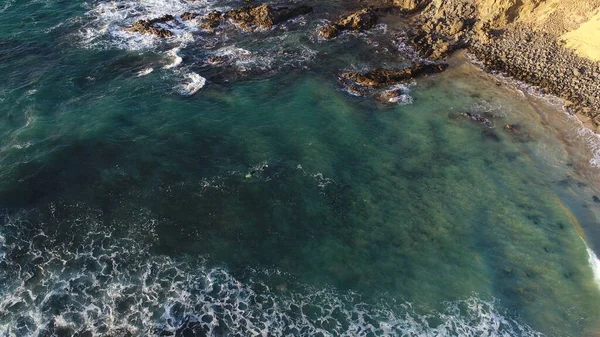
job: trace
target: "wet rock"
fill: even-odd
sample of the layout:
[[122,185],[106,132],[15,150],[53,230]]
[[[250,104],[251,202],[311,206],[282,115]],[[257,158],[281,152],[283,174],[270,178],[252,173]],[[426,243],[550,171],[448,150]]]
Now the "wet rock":
[[220,25],[222,18],[223,20],[223,15],[221,12],[217,11],[212,11],[214,12],[209,13],[203,17],[203,22],[199,25],[203,28],[208,30],[212,30],[216,28]]
[[161,27],[155,25],[158,23],[165,23],[176,19],[171,15],[165,15],[165,16],[158,18],[148,20],[144,19],[143,20],[139,20],[126,29],[131,32],[137,32],[143,34],[147,34],[156,36],[160,38],[168,38],[174,35],[171,31]]
[[229,11],[224,16],[233,22],[239,25],[242,29],[250,31],[254,30],[257,28],[270,29],[275,25],[288,20],[292,18],[310,13],[314,10],[311,7],[303,5],[295,7],[275,7],[267,4],[263,4],[259,6],[251,5]]
[[382,103],[387,104],[400,103],[398,102],[405,103],[412,103],[412,98],[408,94],[408,89],[404,86],[394,86],[378,93],[374,96],[376,100],[380,101]]
[[600,199],[599,197],[594,195],[592,198],[592,200],[596,203],[600,203]]
[[207,63],[211,65],[217,65],[222,64],[228,61],[229,59],[229,57],[225,56],[213,56],[207,59]]
[[400,70],[378,68],[363,74],[352,72],[342,73],[341,78],[354,80],[357,84],[373,87],[379,87],[391,85],[422,75],[436,73],[444,71],[449,66],[446,64],[420,63],[416,63],[408,67]]
[[342,31],[350,30],[358,32],[374,27],[377,23],[378,17],[375,11],[371,8],[365,8],[341,18],[335,23],[329,24],[323,27],[319,30],[319,34],[326,39],[336,38]]
[[481,115],[476,113],[466,112],[462,112],[458,114],[458,115],[466,117],[472,120],[482,124],[488,127],[492,127],[493,123],[487,118]]
[[181,15],[181,20],[185,21],[189,21],[195,19],[197,16],[198,18],[198,14],[189,12],[186,12]]
[[517,131],[518,133],[521,128],[522,127],[518,124],[509,124],[505,125],[504,129],[510,132],[516,133]]

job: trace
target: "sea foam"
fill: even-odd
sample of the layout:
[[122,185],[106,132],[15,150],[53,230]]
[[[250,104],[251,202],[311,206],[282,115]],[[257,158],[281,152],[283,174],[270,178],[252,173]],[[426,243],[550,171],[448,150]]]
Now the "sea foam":
[[172,257],[155,254],[147,242],[154,242],[152,233],[157,222],[143,214],[132,219],[126,233],[114,234],[103,224],[102,213],[79,206],[52,205],[44,212],[53,217],[65,208],[76,212],[76,219],[57,220],[74,234],[72,240],[59,241],[56,233],[45,231],[53,222],[38,221],[36,214],[24,213],[5,220],[0,237],[0,257],[6,268],[0,269],[0,280],[6,283],[7,292],[0,298],[0,310],[4,315],[0,327],[0,334],[7,336],[25,336],[50,335],[59,329],[66,335],[132,335],[155,336],[173,335],[308,336],[496,336],[543,336],[510,316],[495,300],[485,301],[474,295],[463,300],[446,303],[441,311],[434,311],[424,314],[409,303],[393,304],[367,304],[355,293],[295,284],[294,290],[275,290],[260,280],[281,274],[278,270],[255,271],[252,277],[243,280],[235,277],[227,269],[210,267],[202,257]]
[[594,279],[599,288],[600,288],[600,261],[595,253],[586,245],[586,247],[589,257],[589,263],[591,268],[592,268],[594,275]]
[[196,73],[193,72],[185,74],[186,81],[175,88],[181,95],[186,96],[190,96],[196,93],[206,85],[206,79],[198,74]]

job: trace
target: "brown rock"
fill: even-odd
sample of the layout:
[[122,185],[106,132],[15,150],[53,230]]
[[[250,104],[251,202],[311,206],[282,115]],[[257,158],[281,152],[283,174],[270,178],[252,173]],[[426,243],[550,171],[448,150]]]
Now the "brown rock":
[[335,23],[324,26],[319,31],[320,35],[328,39],[337,37],[342,31],[349,30],[359,32],[371,28],[376,25],[378,18],[374,10],[370,8],[365,8],[341,18]]
[[251,5],[229,11],[224,15],[233,22],[237,24],[243,29],[251,31],[255,29],[256,27],[264,29],[270,29],[277,24],[288,20],[294,17],[307,14],[313,11],[312,7],[302,5],[297,7],[278,7],[276,8],[270,5],[264,4],[259,6]]
[[156,36],[162,38],[166,38],[174,36],[172,32],[164,28],[155,26],[156,23],[163,23],[174,20],[174,17],[170,15],[166,15],[162,17],[149,20],[139,20],[126,29],[131,32],[137,32],[143,34],[147,34]]
[[198,15],[199,14],[188,12],[186,12],[181,15],[181,19],[184,21],[189,21],[195,19]]
[[217,11],[212,11],[214,12],[209,13],[203,17],[203,22],[199,25],[203,28],[208,30],[212,30],[220,25],[223,15],[221,12]]
[[372,87],[380,87],[395,84],[421,75],[442,72],[449,66],[446,64],[430,64],[416,63],[411,66],[400,70],[378,68],[364,74],[360,74],[352,72],[344,73],[340,77],[353,80],[358,84]]

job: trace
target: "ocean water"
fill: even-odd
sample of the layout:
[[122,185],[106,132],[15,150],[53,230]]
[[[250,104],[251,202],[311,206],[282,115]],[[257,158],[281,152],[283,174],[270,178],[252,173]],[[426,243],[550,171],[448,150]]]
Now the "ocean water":
[[[598,138],[565,113],[560,102],[520,83],[483,72],[463,53],[452,58],[449,71],[382,90],[399,90],[398,96],[385,104],[374,98],[375,91],[359,97],[346,90],[337,75],[344,71],[408,65],[416,56],[402,41],[407,24],[389,17],[371,31],[323,42],[316,34],[317,27],[358,4],[350,1],[310,2],[315,12],[265,31],[245,33],[228,24],[211,34],[198,28],[196,22],[174,23],[175,37],[166,41],[121,30],[136,20],[192,11],[203,13],[241,6],[241,1],[128,0],[118,1],[7,0],[0,4],[0,254],[0,335],[5,336],[595,336],[600,334],[600,260]],[[224,56],[224,63],[210,64],[209,57]],[[486,117],[484,123],[475,120],[466,113]]]

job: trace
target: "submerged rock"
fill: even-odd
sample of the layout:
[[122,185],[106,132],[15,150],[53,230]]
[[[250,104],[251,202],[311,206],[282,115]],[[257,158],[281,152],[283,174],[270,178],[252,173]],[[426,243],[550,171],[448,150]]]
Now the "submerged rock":
[[438,73],[443,71],[449,66],[446,64],[420,63],[416,63],[408,67],[400,70],[378,68],[363,74],[352,72],[343,73],[341,77],[345,79],[350,79],[361,85],[373,87],[379,87],[391,85],[422,75],[427,74]]
[[342,31],[350,30],[358,32],[374,27],[377,23],[378,17],[374,10],[370,8],[365,8],[341,18],[335,23],[329,24],[323,27],[319,30],[319,34],[326,39],[336,38]]
[[486,126],[487,127],[491,127],[494,125],[493,124],[489,119],[482,115],[476,113],[466,112],[462,112],[457,115],[465,117],[482,124]]
[[259,6],[251,5],[229,11],[223,15],[224,17],[239,25],[242,29],[250,31],[254,30],[257,28],[270,29],[277,24],[298,16],[307,14],[313,11],[312,7],[303,5],[295,7],[274,7],[267,4],[263,4]]
[[374,96],[376,100],[380,101],[381,103],[388,104],[393,104],[397,103],[408,104],[412,103],[412,97],[407,93],[409,92],[407,87],[403,85],[396,85],[378,93]]
[[171,15],[165,15],[165,16],[158,18],[148,20],[144,19],[137,21],[129,27],[127,29],[128,31],[133,32],[137,32],[143,34],[147,34],[156,36],[161,38],[165,38],[172,37],[174,34],[170,31],[166,29],[161,27],[155,26],[155,24],[160,23],[165,23],[176,19]]

